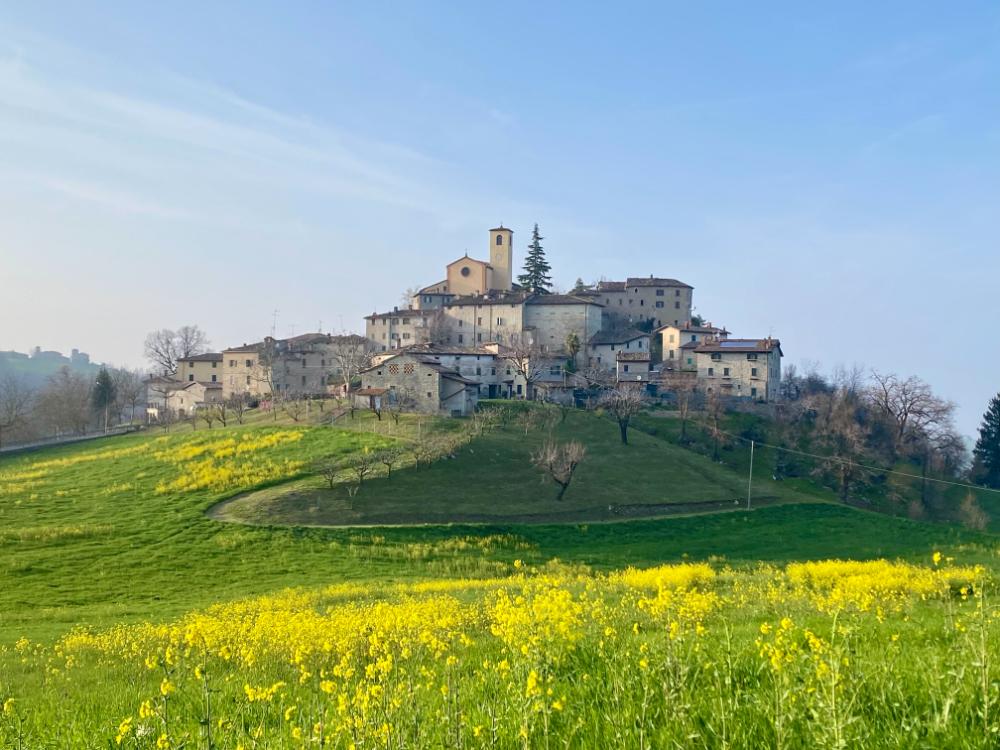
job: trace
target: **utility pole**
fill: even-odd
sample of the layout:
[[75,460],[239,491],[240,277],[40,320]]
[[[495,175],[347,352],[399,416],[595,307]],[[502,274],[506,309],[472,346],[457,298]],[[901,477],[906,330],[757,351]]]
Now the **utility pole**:
[[276,324],[279,311],[277,308],[273,310],[272,320],[271,337],[274,338],[276,334]]
[[751,507],[752,476],[753,469],[754,449],[755,445],[753,439],[750,442],[750,461],[748,481],[747,506],[747,510],[750,511]]

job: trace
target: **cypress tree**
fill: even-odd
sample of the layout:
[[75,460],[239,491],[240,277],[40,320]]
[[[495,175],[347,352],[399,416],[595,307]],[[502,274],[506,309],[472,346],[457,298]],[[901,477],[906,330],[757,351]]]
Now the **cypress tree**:
[[551,280],[549,273],[551,269],[545,258],[544,250],[541,244],[542,237],[539,233],[539,228],[536,222],[533,231],[532,238],[524,266],[524,273],[518,276],[518,283],[527,290],[534,293],[545,294],[549,293],[549,287]]
[[97,376],[91,396],[94,410],[99,413],[103,410],[104,422],[104,429],[107,433],[109,426],[110,410],[117,396],[117,390],[113,380],[106,368],[102,367]]
[[976,480],[992,488],[1000,488],[1000,392],[990,402],[979,431],[979,436],[973,452],[974,460],[974,465],[973,469]]

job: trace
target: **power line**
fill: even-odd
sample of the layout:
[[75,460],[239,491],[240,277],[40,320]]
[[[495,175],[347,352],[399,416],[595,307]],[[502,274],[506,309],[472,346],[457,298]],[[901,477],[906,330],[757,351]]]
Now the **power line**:
[[1000,494],[1000,490],[957,481],[938,479],[933,477],[918,475],[882,467],[867,465],[852,460],[826,455],[817,454],[762,442],[722,430],[718,431],[723,434],[744,442],[749,442],[751,446],[766,447],[799,455],[820,459],[824,461],[832,461],[847,464],[871,471],[908,477],[914,479],[961,487],[981,491],[996,493]]

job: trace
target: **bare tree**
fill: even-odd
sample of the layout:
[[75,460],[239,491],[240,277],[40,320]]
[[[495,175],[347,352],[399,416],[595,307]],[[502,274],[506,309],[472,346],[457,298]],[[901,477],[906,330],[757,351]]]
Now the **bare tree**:
[[833,477],[842,501],[847,502],[852,487],[865,471],[855,462],[864,455],[866,433],[858,418],[859,400],[849,393],[839,389],[829,394],[818,394],[812,397],[814,401],[823,401],[813,408],[816,414],[814,433],[817,439],[818,447],[827,449],[828,456],[813,473],[826,474]]
[[226,404],[229,410],[237,421],[237,423],[242,425],[244,420],[245,414],[249,407],[249,399],[247,393],[232,393],[226,400]]
[[117,402],[122,413],[127,406],[129,410],[129,422],[134,423],[136,407],[142,398],[145,390],[143,375],[140,371],[123,368],[115,368],[111,373],[117,396]]
[[229,403],[227,399],[223,399],[213,405],[212,409],[214,410],[217,418],[222,425],[224,427],[228,426],[229,415],[228,410]]
[[665,389],[673,395],[674,400],[681,426],[680,435],[680,440],[682,444],[687,442],[687,424],[689,420],[691,408],[697,392],[697,380],[692,375],[678,370],[674,370],[664,374],[663,382]]
[[337,479],[340,477],[344,470],[344,466],[339,457],[333,456],[325,456],[314,461],[312,467],[314,471],[322,476],[329,484],[330,489],[333,489]]
[[392,467],[403,457],[403,451],[397,447],[391,447],[381,450],[376,454],[378,461],[386,467],[387,471],[387,478],[391,478]]
[[526,332],[511,332],[504,336],[504,344],[499,347],[499,355],[524,382],[525,386],[525,398],[532,401],[535,396],[535,385],[541,378],[548,366],[544,350],[535,341],[531,334]]
[[413,389],[407,386],[404,386],[392,389],[386,394],[386,401],[385,408],[389,411],[394,423],[398,426],[401,417],[404,412],[411,411],[415,408],[417,401]]
[[706,431],[713,440],[713,460],[720,461],[720,449],[725,440],[726,435],[721,426],[721,422],[725,412],[725,406],[718,392],[713,390],[708,393],[705,401],[704,418]]
[[160,329],[147,335],[144,345],[145,356],[154,366],[160,374],[172,375],[176,373],[178,361],[207,351],[209,341],[203,331],[196,325],[186,325],[175,331],[168,329]]
[[0,447],[2,447],[5,436],[22,428],[27,424],[31,411],[34,393],[21,379],[10,373],[5,373],[0,379]]
[[558,414],[552,409],[541,405],[531,408],[526,408],[521,411],[519,419],[524,430],[526,436],[532,431],[539,430],[551,434],[558,420]]
[[218,420],[218,414],[216,408],[210,405],[207,405],[202,408],[192,410],[192,414],[195,415],[196,419],[199,418],[206,423],[207,427],[211,429],[214,422]]
[[868,391],[868,400],[875,410],[883,416],[893,428],[893,447],[896,454],[902,453],[908,445],[930,430],[950,421],[955,408],[953,403],[936,397],[927,383],[914,376],[902,380],[894,374],[883,374],[873,370],[872,384]]
[[586,455],[586,449],[581,443],[574,441],[566,443],[558,443],[549,441],[531,455],[532,464],[558,485],[559,489],[556,500],[560,502],[571,483],[576,470]]
[[352,384],[360,375],[361,371],[368,367],[374,353],[374,346],[364,337],[351,334],[343,334],[330,349],[330,357],[335,364],[344,386],[344,395],[348,396]]
[[90,393],[91,384],[89,378],[71,371],[67,367],[63,367],[48,379],[47,384],[38,395],[38,412],[47,427],[56,434],[74,433],[83,434],[91,424]]
[[632,418],[641,412],[647,403],[641,387],[623,384],[616,388],[608,391],[598,400],[598,407],[604,409],[617,421],[620,430],[621,444],[628,444],[628,429]]
[[293,421],[298,422],[305,411],[307,406],[305,399],[301,396],[297,394],[293,394],[283,398],[282,407],[285,412]]
[[973,492],[969,491],[964,498],[959,508],[958,515],[962,524],[967,528],[978,531],[984,531],[989,527],[990,517],[982,508]]
[[348,467],[354,475],[357,481],[357,485],[360,486],[368,475],[373,471],[376,465],[380,460],[376,452],[371,451],[366,446],[363,451],[355,455],[348,463]]

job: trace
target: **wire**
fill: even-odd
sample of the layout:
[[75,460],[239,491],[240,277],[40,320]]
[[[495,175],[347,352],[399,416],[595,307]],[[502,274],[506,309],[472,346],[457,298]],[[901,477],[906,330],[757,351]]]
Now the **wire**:
[[968,488],[978,491],[990,492],[1000,494],[1000,490],[968,483],[946,480],[903,472],[882,467],[868,465],[847,459],[831,456],[812,453],[771,444],[737,435],[720,429],[720,433],[745,442],[751,442],[756,445],[823,460],[844,463],[871,471],[897,475],[930,482]]

